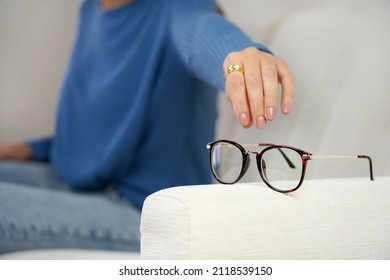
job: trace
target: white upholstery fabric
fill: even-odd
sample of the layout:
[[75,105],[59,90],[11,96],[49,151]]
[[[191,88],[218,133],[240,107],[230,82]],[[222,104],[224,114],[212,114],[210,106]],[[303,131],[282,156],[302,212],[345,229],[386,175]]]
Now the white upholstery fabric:
[[290,194],[281,194],[270,189],[262,183],[245,183],[233,185],[211,185],[176,187],[162,190],[149,196],[146,200],[143,208],[141,226],[141,255],[143,259],[390,259],[390,177],[382,177],[373,182],[366,178],[309,180],[304,183],[298,191]]

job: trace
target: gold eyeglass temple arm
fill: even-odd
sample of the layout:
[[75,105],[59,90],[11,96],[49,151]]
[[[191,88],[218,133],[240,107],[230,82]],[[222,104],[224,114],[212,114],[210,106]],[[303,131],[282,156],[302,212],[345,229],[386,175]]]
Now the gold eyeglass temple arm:
[[369,162],[370,178],[371,181],[374,181],[373,171],[373,167],[372,160],[369,156],[365,155],[357,155],[353,156],[349,155],[315,155],[305,154],[307,155],[303,155],[303,159],[309,160],[326,159],[368,159]]

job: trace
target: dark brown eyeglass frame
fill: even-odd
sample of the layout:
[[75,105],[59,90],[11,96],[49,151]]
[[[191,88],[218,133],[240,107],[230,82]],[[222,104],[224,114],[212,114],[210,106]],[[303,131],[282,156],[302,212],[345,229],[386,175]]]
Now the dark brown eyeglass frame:
[[[209,158],[211,170],[214,178],[219,182],[223,184],[233,184],[241,180],[249,168],[250,162],[250,154],[255,154],[256,156],[257,167],[260,175],[264,183],[269,187],[277,192],[286,193],[295,191],[302,185],[306,173],[307,163],[309,160],[326,159],[368,159],[369,163],[370,176],[370,180],[374,181],[372,160],[369,156],[365,155],[348,156],[334,155],[313,155],[313,154],[291,146],[270,144],[265,143],[240,145],[234,141],[222,139],[208,143],[206,147],[209,152]],[[296,168],[286,154],[281,150],[282,148],[286,149],[290,149],[298,153],[302,160],[302,172],[297,186],[289,190],[282,190],[274,187],[263,174],[262,161],[263,156],[269,149],[278,149],[288,164],[290,168]],[[242,155],[242,167],[237,179],[232,182],[225,182],[220,179],[213,168],[213,150],[216,144],[220,144],[221,143],[226,143],[234,146],[239,149]],[[243,146],[262,147],[267,147],[261,151],[246,150]]]

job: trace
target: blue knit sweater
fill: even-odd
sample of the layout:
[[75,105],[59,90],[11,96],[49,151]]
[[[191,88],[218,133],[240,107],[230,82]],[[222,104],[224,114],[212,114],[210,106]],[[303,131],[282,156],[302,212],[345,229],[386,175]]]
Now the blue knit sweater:
[[137,0],[120,8],[107,11],[101,9],[99,0],[86,0],[81,7],[78,34],[61,94],[54,137],[30,141],[36,160],[49,161],[54,165],[60,176],[74,188],[99,190],[112,185],[140,209],[146,196],[160,189],[177,185],[209,183],[211,180],[206,143],[213,140],[216,115],[216,91],[224,89],[224,84],[222,64],[225,57],[229,52],[243,49],[249,46],[255,46],[264,51],[269,51],[263,46],[253,42],[239,29],[217,13],[214,0]]

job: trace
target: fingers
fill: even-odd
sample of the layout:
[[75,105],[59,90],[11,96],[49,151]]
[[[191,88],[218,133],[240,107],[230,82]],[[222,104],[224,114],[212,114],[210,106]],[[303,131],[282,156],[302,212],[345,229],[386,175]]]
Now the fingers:
[[255,48],[251,47],[239,52],[234,52],[229,54],[224,61],[224,70],[231,65],[237,65],[240,67],[230,67],[235,69],[226,75],[226,94],[228,99],[232,104],[235,116],[239,123],[245,128],[249,128],[253,124],[260,129],[265,129],[267,126],[267,121],[271,121],[275,119],[277,115],[278,106],[278,84],[281,83],[282,87],[282,92],[280,108],[283,114],[290,114],[294,99],[294,83],[293,76],[286,63],[281,59],[267,53],[262,52]]
[[265,62],[261,62],[261,68],[263,84],[264,94],[264,101],[265,115],[267,120],[270,121],[274,120],[276,117],[276,113],[278,106],[278,81],[277,70],[275,66],[271,63],[267,61],[263,61]]
[[31,148],[28,145],[24,144],[0,144],[0,160],[31,160],[33,157],[33,152]]
[[264,87],[263,83],[262,74],[260,67],[259,61],[253,60],[249,60],[245,65],[246,73],[245,71],[245,76],[246,92],[250,110],[250,114],[256,127],[260,129],[266,129],[266,119],[264,115]]
[[[228,78],[226,82],[226,94],[228,99],[232,105],[234,114],[238,122],[245,128],[249,128],[252,124],[252,120],[250,116],[250,111],[248,106],[248,102],[246,92],[246,88],[244,76],[242,72],[238,71],[235,71],[228,74]],[[225,64],[225,65],[231,61],[237,60],[236,58],[230,57]],[[236,64],[229,64],[230,65],[238,65],[242,67],[240,62],[236,62]],[[225,70],[228,67],[226,65]]]
[[295,90],[295,84],[293,76],[287,65],[283,60],[279,59],[278,62],[278,68],[277,66],[279,81],[282,86],[282,95],[281,102],[282,106],[281,110],[283,114],[287,114],[286,115],[290,113],[294,102]]

